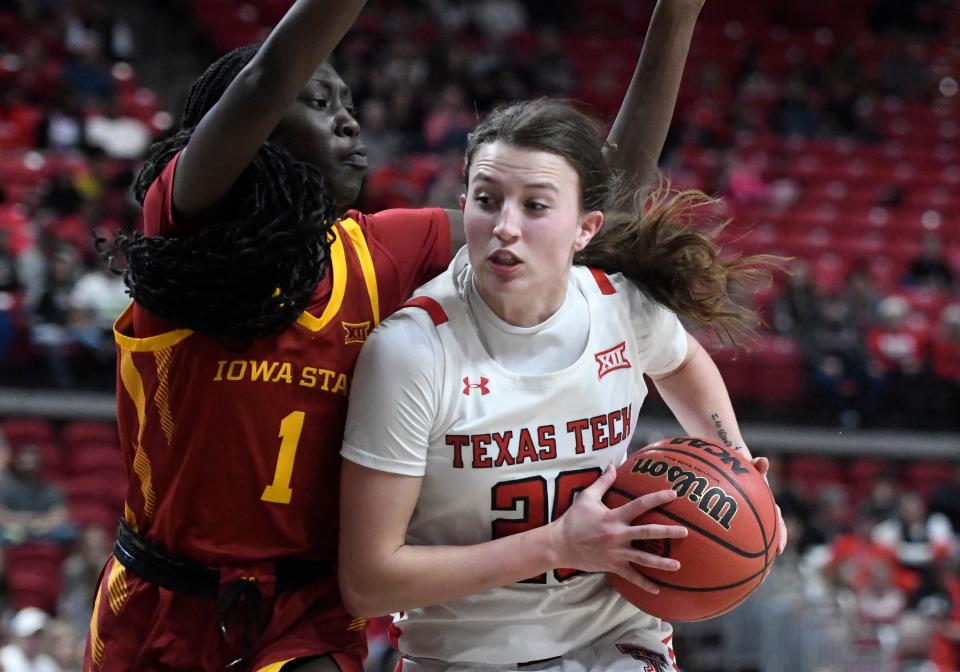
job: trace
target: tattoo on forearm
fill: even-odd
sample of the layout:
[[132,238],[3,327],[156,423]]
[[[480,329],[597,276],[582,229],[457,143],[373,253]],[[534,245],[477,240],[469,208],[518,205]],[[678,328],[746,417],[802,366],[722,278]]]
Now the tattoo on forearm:
[[710,416],[713,421],[717,435],[724,444],[729,448],[736,450],[741,449],[737,446],[734,446],[733,442],[730,439],[727,430],[725,429],[718,413],[715,413]]

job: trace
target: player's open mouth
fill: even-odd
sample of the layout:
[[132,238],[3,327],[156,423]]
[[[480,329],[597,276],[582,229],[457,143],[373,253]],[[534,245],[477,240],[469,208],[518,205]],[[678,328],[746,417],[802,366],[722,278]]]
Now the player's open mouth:
[[516,266],[522,263],[520,259],[511,252],[501,250],[493,253],[488,257],[488,261],[498,268],[507,268]]

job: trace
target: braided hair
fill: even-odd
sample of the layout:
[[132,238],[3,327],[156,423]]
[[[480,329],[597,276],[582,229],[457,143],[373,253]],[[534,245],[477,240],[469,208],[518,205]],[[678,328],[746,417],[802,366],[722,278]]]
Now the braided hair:
[[[299,317],[327,269],[337,210],[318,167],[295,159],[277,143],[266,141],[231,189],[229,202],[205,219],[203,226],[150,238],[139,232],[116,234],[114,251],[127,261],[121,272],[130,296],[146,310],[175,324],[242,347],[259,338],[277,334]],[[221,97],[228,86],[256,53],[260,45],[249,45],[230,52],[211,65],[190,87],[178,133],[154,145],[133,186],[133,194],[142,205],[149,188],[170,161],[186,146],[197,124]]]

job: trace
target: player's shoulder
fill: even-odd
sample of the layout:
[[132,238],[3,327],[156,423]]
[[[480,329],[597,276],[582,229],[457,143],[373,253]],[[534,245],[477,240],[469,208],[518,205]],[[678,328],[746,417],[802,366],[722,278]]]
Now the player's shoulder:
[[606,300],[614,300],[623,304],[634,317],[649,317],[663,309],[662,305],[635,283],[621,273],[608,273],[596,268],[574,266],[574,268],[580,282],[590,289],[592,293],[601,295]]
[[403,209],[390,209],[372,213],[364,213],[355,209],[347,210],[341,218],[341,222],[351,221],[355,222],[366,232],[371,232],[375,233],[378,228],[398,226],[413,226],[419,223],[429,223],[436,222],[445,224],[447,220],[447,215],[445,210],[441,208],[407,208]]

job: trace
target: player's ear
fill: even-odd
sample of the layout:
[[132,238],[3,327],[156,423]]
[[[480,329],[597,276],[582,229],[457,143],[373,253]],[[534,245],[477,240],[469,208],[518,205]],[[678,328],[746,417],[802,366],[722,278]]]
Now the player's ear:
[[578,236],[574,242],[574,250],[579,251],[583,249],[600,229],[603,224],[604,216],[601,211],[592,211],[580,217]]
[[463,192],[459,197],[459,205],[461,212],[463,212],[465,208],[466,200],[466,196]]

